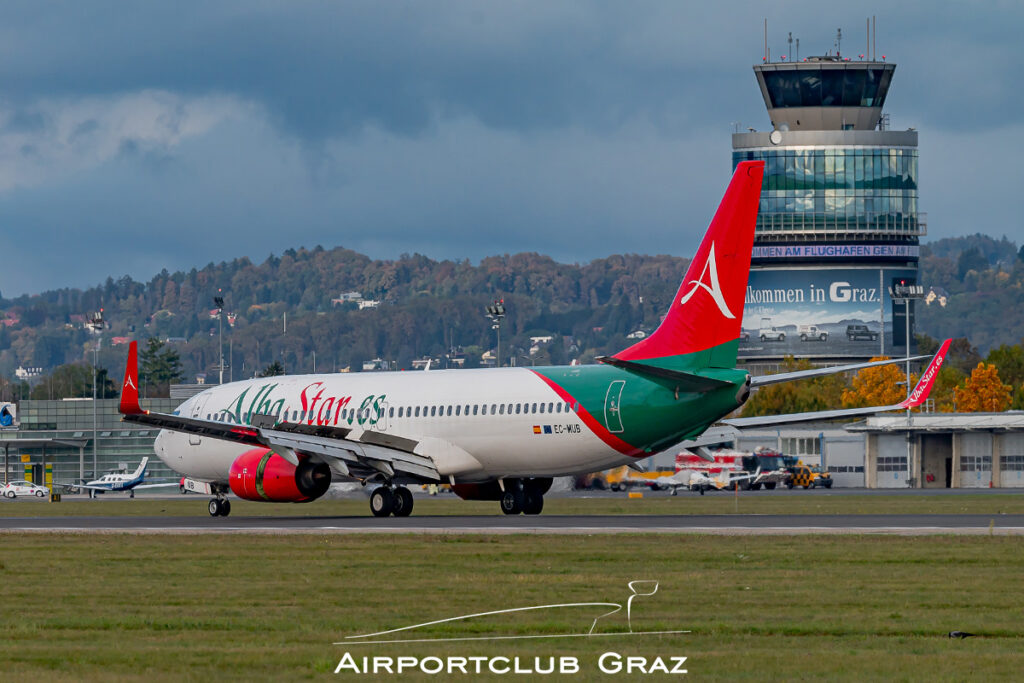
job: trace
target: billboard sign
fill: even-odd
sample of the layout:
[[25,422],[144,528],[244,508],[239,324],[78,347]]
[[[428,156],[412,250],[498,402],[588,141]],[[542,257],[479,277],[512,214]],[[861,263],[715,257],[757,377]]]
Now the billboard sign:
[[[905,329],[904,304],[892,302],[888,288],[900,280],[916,282],[917,270],[908,268],[851,267],[841,268],[790,268],[783,269],[751,269],[744,307],[743,330],[739,346],[739,357],[749,359],[779,359],[786,356],[867,358],[880,355],[897,356],[905,353]],[[911,339],[913,339],[913,305],[911,305]]]

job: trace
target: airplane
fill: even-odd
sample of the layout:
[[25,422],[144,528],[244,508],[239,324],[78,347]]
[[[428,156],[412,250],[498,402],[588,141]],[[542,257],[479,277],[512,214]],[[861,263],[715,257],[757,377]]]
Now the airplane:
[[90,497],[109,491],[114,492],[129,491],[131,499],[135,497],[135,489],[142,489],[177,486],[177,483],[145,483],[145,471],[149,461],[149,456],[142,458],[138,467],[133,473],[109,473],[89,482],[73,484],[59,484],[68,487],[88,490]]
[[720,465],[720,466],[696,469],[692,467],[678,467],[674,474],[656,478],[652,483],[660,489],[671,490],[671,495],[676,496],[679,488],[683,488],[693,491],[699,491],[701,495],[712,489],[721,490],[741,481],[751,480],[758,483],[763,476],[760,466],[754,473],[748,473],[739,466]]
[[[716,213],[659,328],[646,339],[590,365],[440,370],[412,373],[315,374],[256,378],[215,386],[192,397],[171,414],[148,412],[139,406],[137,342],[131,342],[119,408],[125,421],[160,428],[153,450],[169,467],[185,475],[185,489],[210,495],[208,510],[213,517],[230,514],[229,491],[242,500],[307,503],[324,495],[332,481],[356,481],[373,488],[369,501],[373,516],[409,516],[414,502],[408,484],[448,483],[462,499],[498,501],[503,514],[539,514],[554,476],[573,476],[635,462],[700,434],[744,404],[754,386],[906,361],[897,359],[755,377],[735,365],[764,167],[764,161],[739,162]],[[829,416],[841,417],[914,407],[924,402],[948,347],[947,340],[908,399],[895,406],[826,411]]]

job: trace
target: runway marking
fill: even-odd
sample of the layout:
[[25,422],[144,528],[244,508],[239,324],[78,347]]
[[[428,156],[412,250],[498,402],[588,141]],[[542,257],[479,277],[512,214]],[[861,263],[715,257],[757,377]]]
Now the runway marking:
[[523,527],[519,528],[499,527],[439,528],[379,527],[375,528],[330,526],[318,527],[240,527],[174,526],[170,527],[42,527],[0,528],[0,535],[32,533],[47,534],[158,534],[171,535],[194,534],[250,534],[273,535],[304,534],[410,534],[433,535],[497,535],[538,534],[543,535],[626,534],[752,535],[895,535],[899,536],[968,535],[1024,536],[1024,527],[898,527],[754,527],[744,526],[722,527],[613,527]]

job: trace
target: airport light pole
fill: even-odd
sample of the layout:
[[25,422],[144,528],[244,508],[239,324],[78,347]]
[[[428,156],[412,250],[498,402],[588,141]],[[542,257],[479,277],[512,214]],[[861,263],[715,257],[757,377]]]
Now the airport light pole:
[[[923,286],[913,283],[906,279],[900,279],[888,288],[892,301],[904,304],[905,330],[906,367],[906,396],[909,400],[912,389],[910,378],[910,305],[912,300],[923,298]],[[913,488],[915,484],[914,471],[912,466],[911,429],[911,411],[908,407],[906,412],[907,428],[906,440],[907,456],[907,486]]]
[[[100,348],[101,336],[97,341],[94,351],[94,360],[92,369],[93,389],[92,411],[93,413],[93,475],[95,476],[98,465],[98,429],[97,406],[97,377],[98,355]],[[104,324],[103,317],[103,309],[101,308],[99,312],[95,313],[91,325],[92,329],[98,334],[100,334]],[[80,461],[80,478],[84,480],[84,462]]]
[[503,299],[498,299],[492,304],[486,307],[487,316],[492,320],[492,329],[497,330],[497,350],[496,367],[501,367],[501,326],[503,318],[505,317],[506,311]]
[[223,385],[224,358],[223,349],[223,314],[224,300],[221,294],[221,290],[218,288],[218,295],[213,298],[218,313],[219,331],[219,384]]

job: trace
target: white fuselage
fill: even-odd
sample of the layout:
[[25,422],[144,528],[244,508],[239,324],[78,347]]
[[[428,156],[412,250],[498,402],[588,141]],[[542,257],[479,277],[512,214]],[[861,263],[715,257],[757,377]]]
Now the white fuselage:
[[[502,477],[556,476],[590,472],[632,461],[593,433],[575,411],[577,406],[566,403],[537,374],[526,368],[311,375],[260,378],[213,387],[185,401],[175,413],[184,417],[248,425],[255,414],[275,415],[282,422],[368,430],[420,441],[435,439],[468,453],[480,464],[474,471],[455,476],[457,481],[484,481]],[[155,452],[170,468],[197,480],[225,483],[233,460],[252,447],[213,438],[164,430],[155,443]]]

